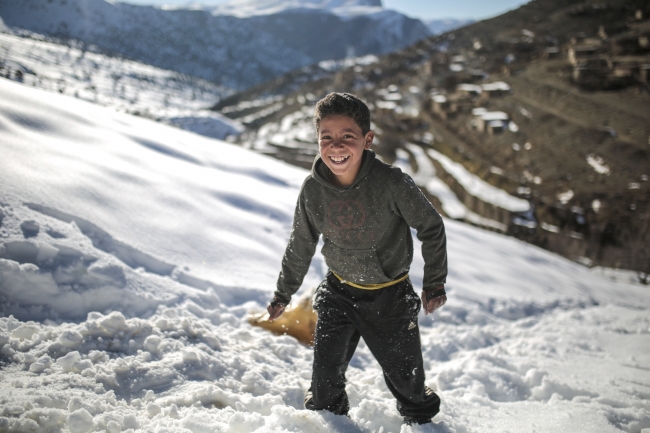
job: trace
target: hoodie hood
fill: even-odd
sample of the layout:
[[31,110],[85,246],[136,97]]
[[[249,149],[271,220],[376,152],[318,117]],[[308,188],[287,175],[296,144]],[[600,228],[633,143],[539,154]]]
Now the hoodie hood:
[[343,188],[333,185],[328,179],[328,175],[331,171],[324,162],[319,155],[317,155],[312,166],[311,175],[317,182],[328,188],[341,192],[348,190],[354,187],[367,176],[376,158],[374,151],[370,150],[364,150],[361,165],[353,184],[345,188]]

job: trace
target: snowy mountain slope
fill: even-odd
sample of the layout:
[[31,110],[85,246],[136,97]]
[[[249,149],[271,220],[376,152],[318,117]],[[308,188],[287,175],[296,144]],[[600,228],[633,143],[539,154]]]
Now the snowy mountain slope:
[[[179,273],[192,262],[192,276],[230,286],[265,287],[278,274],[275,270],[269,275],[251,273],[249,269],[233,267],[241,258],[234,251],[271,265],[277,261],[277,251],[268,248],[276,242],[272,233],[291,223],[293,194],[284,206],[266,202],[266,197],[277,197],[289,185],[300,185],[303,173],[287,165],[270,161],[271,170],[262,168],[267,159],[234,146],[221,146],[217,153],[214,141],[170,127],[164,127],[148,120],[117,113],[99,106],[71,98],[63,98],[64,108],[55,109],[62,96],[18,86],[32,96],[27,98],[3,87],[3,124],[34,126],[28,129],[17,127],[3,130],[2,192],[9,193],[17,187],[11,179],[43,178],[43,185],[24,191],[23,202],[42,204],[54,210],[46,213],[70,215],[95,225],[110,233],[116,242],[124,242],[132,231],[138,232],[140,240],[129,244],[132,248],[154,257],[148,260],[166,263],[151,267],[160,269],[157,274],[171,276],[174,269]],[[109,178],[110,182],[76,184],[72,177],[61,173],[56,166],[64,155],[79,164],[89,163],[96,170]],[[166,206],[171,206],[173,219],[179,230],[174,238],[160,237],[161,227],[151,222],[165,219]],[[195,216],[197,206],[211,206],[212,212]],[[140,214],[143,218],[130,222],[129,214]],[[141,199],[152,193],[158,198],[150,202]],[[57,155],[54,159],[45,157],[48,148]],[[280,180],[275,177],[274,171],[286,173]],[[168,182],[175,178],[181,182],[173,187]],[[79,119],[78,112],[83,112],[89,121]],[[137,267],[148,268],[146,260]],[[75,169],[72,162],[67,171]],[[69,141],[75,135],[79,141]],[[143,178],[137,173],[147,173]]]
[[0,3],[0,13],[6,25],[64,38],[71,38],[97,45],[101,49],[165,69],[173,70],[198,77],[234,88],[261,81],[311,61],[308,57],[284,47],[276,42],[271,35],[242,24],[239,19],[223,16],[213,16],[205,12],[188,10],[165,11],[158,8],[95,0],[60,0],[49,2],[41,0],[28,0],[23,2],[4,1]]
[[[309,384],[312,351],[289,337],[276,337],[246,323],[250,309],[262,309],[272,292],[289,231],[298,188],[307,172],[237,147],[55,93],[49,93],[0,79],[0,256],[0,429],[13,432],[33,431],[270,432],[414,432],[402,424],[378,366],[365,345],[359,347],[348,372],[351,419],[301,410],[303,395]],[[640,431],[650,427],[647,398],[650,391],[650,320],[650,297],[644,287],[611,282],[581,266],[524,243],[446,219],[449,248],[449,303],[434,317],[419,317],[428,384],[442,396],[442,412],[435,419],[438,432],[601,432]],[[321,257],[317,256],[299,296],[308,294],[326,270]],[[417,255],[411,274],[415,287],[421,284],[422,259]]]
[[61,45],[44,39],[41,35],[33,34],[21,37],[0,32],[0,73],[6,74],[31,86],[72,96],[106,106],[111,106],[118,110],[151,118],[216,138],[223,138],[241,133],[244,128],[239,124],[207,108],[233,91],[204,80],[117,57],[84,50],[78,46]]
[[392,11],[384,11],[374,7],[370,15],[365,13],[339,15],[320,8],[306,10],[286,9],[279,13],[241,18],[207,9],[165,9],[99,0],[27,0],[19,2],[1,0],[0,14],[6,25],[59,37],[77,39],[97,46],[104,50],[159,67],[203,78],[225,86],[239,89],[265,81],[294,69],[328,59],[342,58],[351,54],[358,55],[389,52],[409,45],[429,35],[429,31],[423,23]]

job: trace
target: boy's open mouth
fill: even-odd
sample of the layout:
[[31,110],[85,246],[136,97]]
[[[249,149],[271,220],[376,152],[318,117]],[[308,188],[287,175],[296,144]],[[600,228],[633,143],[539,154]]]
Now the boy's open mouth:
[[330,160],[335,164],[341,164],[345,162],[349,157],[350,156],[329,156]]

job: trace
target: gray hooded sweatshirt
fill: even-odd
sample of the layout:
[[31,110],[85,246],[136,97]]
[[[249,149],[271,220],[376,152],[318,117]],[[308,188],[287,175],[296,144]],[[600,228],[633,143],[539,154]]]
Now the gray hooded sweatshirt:
[[327,180],[329,169],[318,156],[314,162],[311,173],[304,181],[296,206],[291,235],[283,260],[275,294],[279,300],[288,303],[295,292],[299,289],[308,270],[318,242],[319,236],[323,236],[324,245],[321,251],[330,270],[345,280],[359,284],[376,284],[390,281],[409,271],[413,256],[413,243],[410,227],[416,229],[418,238],[422,243],[422,253],[425,264],[424,268],[423,289],[430,290],[446,282],[447,270],[446,237],[442,218],[409,175],[376,159],[374,152],[366,150],[363,155],[361,166],[354,183],[346,188],[337,187]]

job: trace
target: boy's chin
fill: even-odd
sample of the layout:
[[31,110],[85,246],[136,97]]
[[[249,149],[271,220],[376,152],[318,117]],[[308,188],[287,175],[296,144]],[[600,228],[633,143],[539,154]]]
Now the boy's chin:
[[349,166],[346,164],[343,165],[341,165],[329,166],[331,172],[336,176],[342,176],[346,174],[349,170]]
[[348,161],[346,161],[342,163],[330,163],[330,165],[329,165],[331,170],[337,172],[342,172],[338,174],[340,174],[345,171],[346,171],[349,166],[349,165]]

